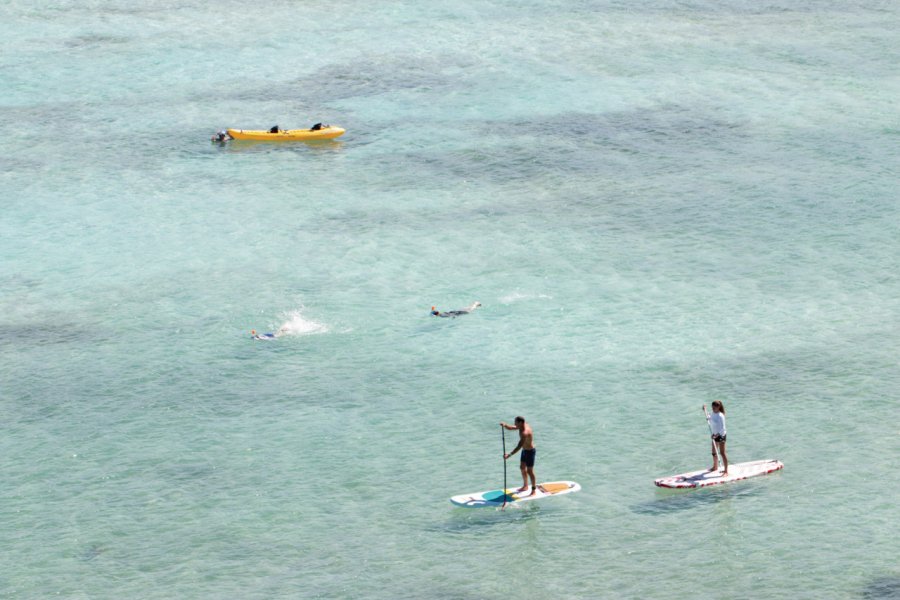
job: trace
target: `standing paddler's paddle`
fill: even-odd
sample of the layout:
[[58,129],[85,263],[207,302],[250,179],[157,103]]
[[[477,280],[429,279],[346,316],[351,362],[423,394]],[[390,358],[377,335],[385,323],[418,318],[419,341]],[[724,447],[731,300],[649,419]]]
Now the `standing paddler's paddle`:
[[505,429],[501,423],[501,429],[503,457],[503,468],[504,474],[503,489],[502,491],[504,500],[501,508],[505,508],[507,496],[506,490],[507,484],[506,454],[505,449]]
[[721,458],[718,454],[718,448],[713,438],[713,433],[711,427],[710,419],[710,415],[707,411],[704,403],[703,408],[705,414],[709,432],[710,432],[710,436],[711,444],[713,449],[714,455],[717,459],[716,463]]

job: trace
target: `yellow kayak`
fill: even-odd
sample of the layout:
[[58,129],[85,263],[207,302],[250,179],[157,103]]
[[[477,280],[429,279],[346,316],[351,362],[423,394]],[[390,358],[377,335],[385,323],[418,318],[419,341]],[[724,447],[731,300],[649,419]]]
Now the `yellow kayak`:
[[267,130],[257,130],[227,129],[227,134],[237,140],[272,141],[306,141],[325,140],[337,138],[345,133],[345,129],[335,126],[328,125],[316,130],[306,129],[280,130],[276,133],[271,132]]

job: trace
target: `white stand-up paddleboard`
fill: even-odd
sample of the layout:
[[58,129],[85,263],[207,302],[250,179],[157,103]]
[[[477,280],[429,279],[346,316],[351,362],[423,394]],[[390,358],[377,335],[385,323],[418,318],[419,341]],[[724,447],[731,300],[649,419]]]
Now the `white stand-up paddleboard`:
[[667,488],[696,488],[733,482],[778,471],[785,466],[780,461],[769,459],[749,462],[730,464],[728,474],[724,475],[721,469],[715,472],[707,470],[696,471],[660,478],[654,481],[656,486]]
[[454,496],[449,500],[455,505],[468,508],[493,507],[501,507],[505,504],[515,504],[579,491],[581,487],[578,483],[570,481],[558,481],[538,484],[535,494],[531,495],[530,488],[520,493],[515,489],[498,489]]

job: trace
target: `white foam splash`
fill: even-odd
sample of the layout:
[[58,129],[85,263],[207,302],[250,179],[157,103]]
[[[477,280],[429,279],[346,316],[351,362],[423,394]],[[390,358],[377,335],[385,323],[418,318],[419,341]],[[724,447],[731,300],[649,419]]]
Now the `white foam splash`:
[[276,331],[276,336],[310,335],[315,334],[324,333],[328,331],[328,326],[322,323],[309,319],[303,317],[301,311],[296,310],[286,314],[287,319]]
[[545,300],[552,300],[552,296],[540,293],[535,294],[533,293],[524,293],[517,291],[500,297],[500,302],[504,304],[510,304],[517,301],[534,299]]

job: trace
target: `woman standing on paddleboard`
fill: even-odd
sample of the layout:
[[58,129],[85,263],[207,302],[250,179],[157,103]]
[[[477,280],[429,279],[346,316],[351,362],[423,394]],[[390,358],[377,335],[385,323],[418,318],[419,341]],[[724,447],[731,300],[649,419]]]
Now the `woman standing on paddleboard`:
[[724,405],[721,401],[717,400],[712,403],[712,415],[706,413],[706,404],[703,405],[703,409],[706,414],[710,429],[712,441],[712,447],[713,465],[710,471],[714,472],[718,470],[718,456],[721,455],[724,469],[723,475],[728,475],[728,459],[726,453],[726,436],[725,413]]

